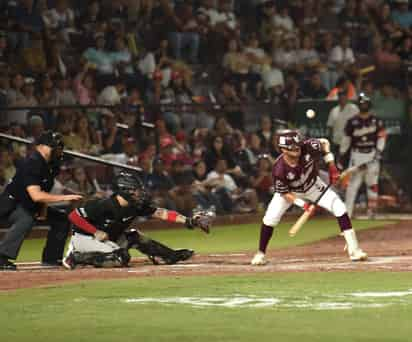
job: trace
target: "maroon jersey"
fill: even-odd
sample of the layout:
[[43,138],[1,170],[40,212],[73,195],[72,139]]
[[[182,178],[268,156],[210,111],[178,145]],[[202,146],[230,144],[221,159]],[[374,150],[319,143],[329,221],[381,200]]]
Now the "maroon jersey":
[[282,153],[275,162],[272,171],[275,192],[282,193],[282,194],[290,192],[306,192],[315,182],[317,178],[319,170],[318,166],[321,155],[321,145],[318,139],[308,139],[303,141],[301,149],[301,154],[298,165],[293,167],[286,163],[286,162]]
[[362,152],[371,152],[376,146],[378,138],[384,130],[383,122],[374,115],[370,114],[367,118],[361,118],[359,114],[355,116],[348,121],[345,127],[345,134],[351,138],[351,148],[358,150]]

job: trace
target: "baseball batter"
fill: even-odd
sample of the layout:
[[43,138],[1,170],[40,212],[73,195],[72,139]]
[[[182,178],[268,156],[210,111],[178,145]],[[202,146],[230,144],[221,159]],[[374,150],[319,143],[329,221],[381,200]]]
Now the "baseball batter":
[[368,209],[368,215],[373,216],[377,208],[378,192],[378,184],[381,156],[385,147],[386,139],[387,135],[381,120],[370,112],[371,102],[370,98],[363,94],[361,94],[358,101],[360,112],[346,123],[345,130],[345,135],[340,146],[340,155],[344,155],[350,151],[350,167],[353,166],[365,165],[351,176],[346,193],[345,200],[349,216],[352,217],[355,202],[358,191],[364,181],[367,187]]
[[265,256],[266,250],[273,233],[274,228],[279,222],[284,214],[291,205],[296,205],[307,211],[311,202],[315,202],[324,191],[324,193],[317,204],[332,213],[336,218],[347,244],[347,249],[351,260],[356,261],[367,260],[367,254],[360,248],[344,203],[331,188],[327,189],[327,184],[319,178],[319,164],[321,157],[328,166],[330,183],[335,184],[339,178],[339,173],[335,165],[334,157],[330,150],[330,145],[328,139],[302,139],[298,131],[286,130],[277,134],[277,145],[282,153],[275,162],[272,171],[275,192],[263,218],[260,235],[259,250],[251,261],[252,265],[262,265],[266,263]]
[[68,216],[73,225],[73,233],[67,254],[63,261],[63,265],[68,269],[73,269],[78,265],[92,265],[96,267],[104,267],[127,266],[130,260],[129,249],[134,248],[147,255],[153,262],[157,263],[156,257],[160,258],[167,264],[171,264],[188,259],[193,255],[193,250],[187,249],[174,250],[160,243],[145,236],[137,230],[129,228],[137,216],[154,217],[171,222],[182,223],[188,228],[199,227],[208,234],[211,221],[210,217],[201,213],[196,214],[192,217],[186,217],[174,211],[161,208],[156,208],[152,202],[149,194],[144,187],[139,177],[134,174],[123,172],[116,177],[113,185],[114,193],[110,198],[90,200],[83,206],[72,211]]

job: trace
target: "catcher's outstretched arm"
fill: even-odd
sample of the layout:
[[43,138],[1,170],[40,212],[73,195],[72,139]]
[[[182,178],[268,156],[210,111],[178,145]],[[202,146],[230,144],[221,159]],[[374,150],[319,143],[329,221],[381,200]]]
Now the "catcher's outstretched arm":
[[175,211],[162,208],[157,208],[155,212],[153,213],[152,218],[156,218],[170,222],[177,223],[185,223],[187,218],[187,217]]
[[157,208],[155,212],[153,213],[152,217],[156,218],[170,222],[179,223],[185,224],[187,228],[192,229],[198,227],[206,233],[210,233],[210,227],[212,222],[212,218],[208,215],[206,215],[201,212],[196,214],[191,217],[187,217],[175,211],[162,208]]

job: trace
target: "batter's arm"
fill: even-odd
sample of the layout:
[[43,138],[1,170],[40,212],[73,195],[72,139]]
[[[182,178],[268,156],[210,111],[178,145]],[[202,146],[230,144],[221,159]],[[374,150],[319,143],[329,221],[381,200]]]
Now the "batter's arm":
[[382,154],[385,148],[386,144],[387,137],[387,133],[385,129],[381,120],[380,120],[378,124],[377,139],[376,145],[377,153],[378,156]]
[[328,166],[329,176],[329,180],[331,184],[334,184],[338,182],[339,178],[339,172],[335,164],[335,159],[333,154],[330,149],[330,144],[328,140],[329,139],[322,138],[320,139],[319,139],[323,156],[325,162]]
[[288,202],[297,206],[303,209],[303,210],[307,210],[309,208],[310,204],[302,199],[298,198],[297,196],[292,193],[289,192],[289,193],[282,194],[283,198]]

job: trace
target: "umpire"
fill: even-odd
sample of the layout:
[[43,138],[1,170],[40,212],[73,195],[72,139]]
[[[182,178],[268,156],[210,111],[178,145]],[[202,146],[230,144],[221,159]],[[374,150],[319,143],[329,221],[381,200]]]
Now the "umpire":
[[[0,243],[0,270],[16,270],[16,265],[8,259],[16,259],[24,239],[30,232],[37,219],[44,218],[46,209],[48,204],[63,201],[76,201],[83,197],[78,195],[55,195],[49,193],[54,183],[54,178],[59,172],[60,163],[63,157],[63,150],[64,146],[61,135],[47,130],[36,140],[34,152],[23,160],[18,167],[15,175],[0,196],[0,218],[7,218],[12,225]],[[46,243],[42,255],[42,263],[48,265],[60,265],[69,230],[69,225],[65,211],[61,212],[54,208],[48,208],[47,219],[50,225]]]

